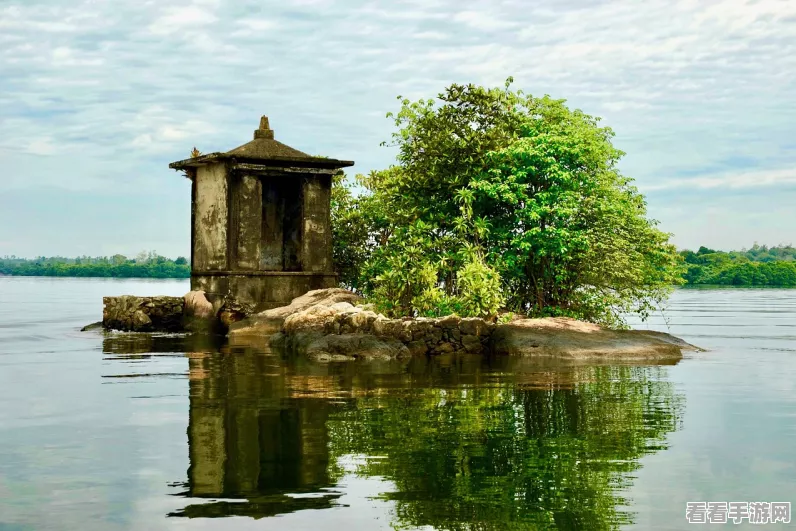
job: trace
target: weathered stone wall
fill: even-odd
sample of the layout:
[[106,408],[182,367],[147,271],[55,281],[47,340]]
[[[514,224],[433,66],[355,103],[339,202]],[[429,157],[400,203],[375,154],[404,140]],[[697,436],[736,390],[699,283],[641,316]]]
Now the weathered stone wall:
[[263,222],[262,187],[261,180],[254,176],[233,174],[232,195],[233,199],[232,210],[235,232],[235,250],[234,255],[235,259],[234,268],[238,270],[258,270],[260,264],[262,239],[261,235]]
[[328,306],[318,305],[286,317],[281,331],[287,336],[300,333],[319,332],[328,335],[370,334],[382,339],[394,339],[404,344],[411,355],[454,353],[458,352],[479,353],[487,349],[490,336],[495,328],[495,324],[480,318],[463,318],[452,316],[435,319],[428,318],[406,319],[390,319],[365,308],[354,306],[345,301]]
[[227,250],[228,218],[227,189],[228,185],[224,163],[217,163],[198,168],[195,179],[196,193],[196,199],[194,207],[194,214],[193,271],[222,270],[227,268]]
[[156,296],[152,297],[120,296],[116,297],[103,297],[104,306],[102,328],[127,331],[148,332],[158,331],[173,332],[183,331],[183,297]]
[[331,177],[326,175],[318,175],[313,177],[305,179],[303,194],[303,237],[302,262],[304,271],[325,272],[331,272],[333,267],[331,254],[332,250],[330,220]]
[[252,305],[257,312],[288,305],[296,297],[315,289],[331,288],[337,285],[337,277],[333,274],[300,272],[268,275],[267,273],[259,274],[254,273],[250,276],[234,275],[203,275],[199,272],[193,274],[191,280],[191,289],[205,291],[210,298],[222,297],[229,293],[234,294],[234,298],[244,304]]

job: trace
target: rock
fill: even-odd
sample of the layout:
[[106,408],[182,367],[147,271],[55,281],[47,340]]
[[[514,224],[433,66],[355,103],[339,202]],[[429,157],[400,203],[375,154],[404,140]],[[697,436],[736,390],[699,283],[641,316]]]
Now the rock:
[[681,350],[699,350],[698,348],[668,334],[644,331],[616,331],[603,328],[595,324],[583,322],[567,318],[546,318],[544,319],[521,319],[497,326],[489,341],[490,350],[495,354],[523,356],[551,356],[567,358],[596,358],[626,360],[677,360],[683,357]]
[[407,347],[409,351],[409,354],[413,356],[424,355],[428,353],[428,348],[424,341],[418,341],[413,341],[408,343]]
[[104,306],[102,326],[106,329],[141,332],[179,332],[184,330],[182,322],[184,301],[182,297],[152,297],[121,296],[117,297],[103,297]]
[[97,321],[99,322],[92,323],[81,328],[81,331],[85,331],[100,330],[104,327],[102,321]]
[[355,306],[348,302],[342,301],[344,302],[338,302],[331,305],[330,308],[337,312],[343,313],[349,311],[353,311],[358,312],[363,311],[360,309],[355,307]]
[[494,327],[494,324],[477,317],[473,317],[469,318],[463,318],[459,323],[459,329],[462,334],[469,335],[478,335],[476,336],[488,335]]
[[483,348],[481,340],[478,336],[474,335],[463,335],[461,339],[461,343],[463,347],[466,351],[471,353],[480,352]]
[[405,343],[411,342],[413,338],[413,334],[412,329],[413,329],[414,321],[403,321],[401,328],[396,337],[401,341]]
[[183,296],[183,326],[185,330],[197,333],[211,333],[220,331],[219,323],[214,309],[214,305],[206,298],[206,293],[202,290],[194,290]]
[[142,310],[144,309],[139,309],[134,312],[132,316],[132,324],[133,330],[142,330],[150,327],[152,321],[148,315]]
[[225,298],[218,311],[217,315],[219,321],[225,330],[228,330],[232,324],[242,321],[254,313],[254,309],[252,306],[242,303],[231,298]]
[[398,337],[403,330],[403,321],[397,319],[377,318],[372,325],[374,335],[385,337]]
[[351,315],[351,324],[354,329],[361,332],[368,332],[371,330],[373,322],[377,319],[377,315],[373,311],[365,310]]
[[335,319],[341,314],[329,306],[319,304],[298,312],[287,317],[284,321],[282,329],[287,334],[305,331],[332,332]]
[[452,356],[461,353],[490,353],[507,355],[642,360],[680,360],[682,349],[697,348],[667,334],[638,331],[612,331],[593,324],[564,318],[532,319],[516,319],[500,325],[486,319],[451,316],[434,319],[390,319],[369,309],[355,306],[360,297],[344,289],[334,288],[314,291],[294,299],[289,306],[266,311],[231,325],[230,339],[251,337],[263,339],[273,335],[271,343],[289,352],[302,354],[317,360],[388,359],[405,356],[436,355]]
[[426,342],[433,346],[441,342],[443,338],[443,330],[437,326],[430,328],[430,329],[426,337]]
[[330,288],[310,291],[299,297],[293,299],[289,305],[268,310],[253,315],[243,320],[230,325],[229,335],[239,334],[270,335],[279,331],[287,317],[316,305],[329,306],[339,302],[346,302],[353,305],[362,300],[360,296],[348,290],[337,288]]
[[450,315],[437,319],[436,325],[444,329],[451,329],[458,328],[461,319],[455,315]]
[[215,317],[215,314],[212,303],[207,300],[205,291],[201,290],[195,290],[187,293],[183,298],[183,313],[185,316],[199,319],[211,319]]
[[451,353],[456,350],[453,344],[448,342],[441,343],[431,350],[431,353],[435,355]]
[[412,337],[414,341],[425,341],[425,340],[432,328],[432,323],[427,320],[423,319],[419,319],[415,321],[414,326],[412,330]]

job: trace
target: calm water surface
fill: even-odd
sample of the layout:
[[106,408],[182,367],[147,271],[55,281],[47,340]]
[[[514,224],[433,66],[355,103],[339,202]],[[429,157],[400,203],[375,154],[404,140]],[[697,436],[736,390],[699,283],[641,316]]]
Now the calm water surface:
[[0,278],[0,531],[38,529],[124,530],[193,529],[689,529],[684,516],[686,501],[796,501],[796,290],[679,290],[665,315],[638,327],[667,330],[709,350],[670,366],[577,365],[527,360],[438,357],[401,362],[315,364],[248,347],[211,344],[208,340],[79,332],[80,327],[101,317],[103,295],[136,294],[182,295],[189,289],[186,281]]

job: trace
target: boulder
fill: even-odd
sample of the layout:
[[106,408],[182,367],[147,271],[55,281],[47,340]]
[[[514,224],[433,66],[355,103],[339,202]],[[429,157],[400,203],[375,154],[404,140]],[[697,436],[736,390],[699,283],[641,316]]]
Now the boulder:
[[201,290],[194,290],[183,296],[183,326],[186,330],[198,333],[210,333],[214,331],[218,328],[218,324],[215,310],[213,305],[206,297],[205,291]]
[[293,299],[289,305],[260,312],[240,321],[230,324],[229,335],[253,334],[258,335],[270,335],[280,331],[285,320],[289,316],[308,309],[314,305],[331,306],[337,303],[346,302],[353,305],[361,301],[361,297],[351,291],[339,288],[329,288],[325,289],[312,290],[299,297]]
[[152,297],[121,296],[117,297],[103,297],[104,306],[102,326],[106,329],[141,332],[179,332],[183,330],[182,318],[183,314],[183,298],[162,296]]
[[102,321],[97,321],[99,322],[92,323],[81,328],[81,331],[86,331],[101,330],[103,329],[103,325]]
[[542,319],[519,319],[506,324],[497,325],[489,340],[490,351],[498,355],[533,356],[583,359],[594,358],[625,360],[677,360],[682,358],[682,350],[701,350],[680,339],[665,333],[633,330],[611,330],[603,328],[598,325],[567,318],[546,318]]
[[200,319],[211,319],[215,317],[213,305],[206,297],[206,294],[204,290],[192,290],[183,297],[184,302],[183,309],[184,316]]
[[311,307],[288,316],[284,321],[282,329],[286,334],[301,332],[314,331],[331,333],[335,332],[333,326],[336,319],[342,312],[332,306],[327,306],[322,304],[318,304]]

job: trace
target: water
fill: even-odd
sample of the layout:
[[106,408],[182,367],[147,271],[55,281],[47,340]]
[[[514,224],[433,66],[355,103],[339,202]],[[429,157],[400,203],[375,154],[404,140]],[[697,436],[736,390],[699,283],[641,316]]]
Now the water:
[[0,527],[1,531],[36,529],[135,530],[180,529],[596,529],[628,528],[686,529],[686,501],[796,501],[796,290],[679,290],[665,315],[642,327],[667,330],[709,350],[668,366],[591,365],[473,357],[420,359],[404,362],[314,364],[243,346],[215,345],[206,340],[81,332],[78,328],[101,317],[102,295],[135,294],[181,295],[189,289],[186,281],[0,278]]

